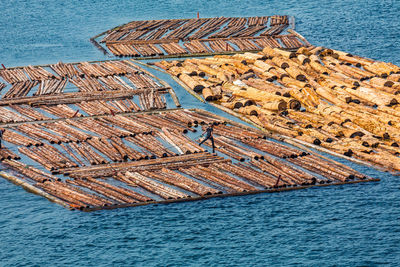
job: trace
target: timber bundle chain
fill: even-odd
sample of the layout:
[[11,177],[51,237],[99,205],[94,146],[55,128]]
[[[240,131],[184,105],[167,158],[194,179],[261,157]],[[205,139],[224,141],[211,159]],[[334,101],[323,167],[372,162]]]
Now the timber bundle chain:
[[400,169],[400,123],[400,68],[394,64],[377,61],[340,51],[319,47],[303,47],[294,52],[267,47],[258,53],[247,53],[230,56],[222,55],[200,59],[187,59],[183,61],[166,61],[156,62],[155,65],[176,77],[185,88],[200,95],[207,101],[268,131],[291,138],[297,142],[343,155],[371,163],[375,167],[397,173]]
[[250,17],[224,17],[208,18],[186,19],[173,19],[138,21],[134,21],[115,28],[90,39],[98,48],[105,52],[108,51],[95,40],[103,35],[103,37],[99,42],[104,43],[108,50],[116,56],[126,56],[139,58],[162,57],[173,57],[185,55],[201,55],[206,54],[239,52],[260,50],[266,46],[290,49],[295,49],[308,44],[306,40],[302,40],[294,31],[281,35],[289,26],[289,16],[276,16]]

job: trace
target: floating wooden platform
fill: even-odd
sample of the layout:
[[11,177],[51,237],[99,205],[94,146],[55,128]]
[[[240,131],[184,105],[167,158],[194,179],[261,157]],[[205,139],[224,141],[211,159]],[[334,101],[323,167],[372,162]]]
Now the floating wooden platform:
[[[5,178],[66,207],[88,211],[141,205],[155,203],[164,203],[195,200],[218,196],[228,196],[302,188],[318,185],[352,183],[378,180],[366,176],[344,165],[295,148],[268,140],[263,132],[232,122],[203,110],[186,110],[180,109],[110,116],[88,117],[40,122],[21,123],[18,127],[5,127],[4,139],[6,146],[18,151],[22,159],[11,156],[3,159],[2,163],[15,172],[15,175],[0,174]],[[198,146],[196,139],[206,123],[215,123],[215,138],[217,155],[205,151],[205,147]],[[38,164],[26,165],[28,158]]]
[[183,61],[162,61],[154,64],[172,75],[190,92],[198,95],[221,109],[272,132],[291,138],[297,142],[350,158],[355,158],[396,174],[400,171],[399,127],[400,111],[399,107],[400,77],[400,67],[390,63],[381,62],[361,57],[344,52],[320,47],[301,48],[295,53],[267,47],[260,53],[245,53],[232,56],[222,55],[201,59],[187,59]]
[[[228,17],[185,19],[173,19],[138,21],[133,21],[91,38],[93,44],[105,52],[109,51],[116,56],[125,56],[139,58],[159,58],[185,56],[201,56],[213,54],[241,52],[248,51],[258,51],[267,46],[288,49],[296,49],[309,43],[294,32],[282,34],[290,25],[289,16],[274,16],[252,17]],[[104,47],[99,44],[104,44]]]

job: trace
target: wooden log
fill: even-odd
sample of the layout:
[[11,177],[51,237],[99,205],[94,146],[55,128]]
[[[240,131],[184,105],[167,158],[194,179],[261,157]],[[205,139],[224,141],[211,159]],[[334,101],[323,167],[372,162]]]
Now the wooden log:
[[175,189],[166,186],[147,177],[142,174],[133,172],[127,172],[126,171],[125,176],[132,180],[135,183],[149,191],[158,195],[165,199],[170,199],[185,198],[190,197],[190,196]]
[[182,174],[178,173],[164,167],[160,172],[154,173],[156,172],[144,172],[144,175],[148,176],[161,181],[181,188],[185,190],[202,196],[221,193],[221,192],[211,187],[207,186],[188,178]]
[[385,106],[388,105],[393,105],[398,103],[398,100],[393,96],[383,92],[377,93],[377,91],[371,88],[365,87],[360,87],[355,90],[348,88],[344,88],[347,92],[351,94],[371,102],[376,104]]
[[268,102],[264,102],[263,106],[261,106],[265,109],[275,111],[282,111],[287,109],[287,103],[285,101],[281,100],[280,101]]
[[247,168],[240,167],[240,165],[236,165],[231,163],[221,163],[217,164],[217,168],[218,167],[233,174],[250,181],[265,187],[268,188],[274,186],[276,183],[276,178],[265,173],[255,170],[248,166],[245,167]]
[[195,80],[188,75],[184,74],[180,74],[178,78],[188,86],[189,88],[198,93],[201,92],[204,88],[204,86],[200,84],[197,83],[196,80]]
[[116,191],[103,186],[98,183],[94,183],[87,180],[76,179],[74,180],[67,180],[68,183],[75,184],[75,185],[85,187],[106,197],[113,200],[118,203],[135,203],[138,201],[137,200],[131,197],[127,197],[127,196]]
[[89,178],[87,178],[88,181],[98,184],[106,188],[110,189],[128,197],[136,199],[138,201],[151,201],[152,199],[148,197],[123,187],[111,185],[111,184],[101,181],[97,179]]
[[202,90],[202,94],[204,98],[206,101],[210,101],[215,100],[215,98],[213,92],[210,88],[205,88]]

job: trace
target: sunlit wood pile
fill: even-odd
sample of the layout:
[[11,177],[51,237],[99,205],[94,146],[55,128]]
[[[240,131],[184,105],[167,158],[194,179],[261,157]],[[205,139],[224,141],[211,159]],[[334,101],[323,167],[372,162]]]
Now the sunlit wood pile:
[[187,59],[183,61],[162,61],[155,64],[180,80],[184,87],[201,95],[205,100],[214,102],[224,109],[230,110],[271,132],[290,137],[301,142],[325,148],[331,151],[359,159],[390,171],[400,171],[400,123],[400,68],[392,63],[381,62],[340,51],[321,47],[303,47],[294,52],[267,47],[258,53],[247,53],[230,56],[226,55],[217,55],[213,57]]

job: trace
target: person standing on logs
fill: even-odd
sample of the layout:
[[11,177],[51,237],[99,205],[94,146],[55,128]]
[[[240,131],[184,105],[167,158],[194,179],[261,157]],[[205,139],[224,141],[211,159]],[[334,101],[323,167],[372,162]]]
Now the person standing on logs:
[[209,123],[209,125],[206,129],[202,134],[201,136],[204,136],[205,134],[205,138],[199,143],[200,147],[206,140],[210,139],[210,140],[212,144],[213,153],[215,153],[215,148],[213,136],[213,128],[214,124],[213,123]]
[[274,188],[277,188],[279,185],[279,183],[281,179],[281,175],[278,175],[278,178],[275,185],[274,184]]
[[2,144],[1,143],[3,134],[5,130],[4,129],[0,129],[0,150],[2,148]]

